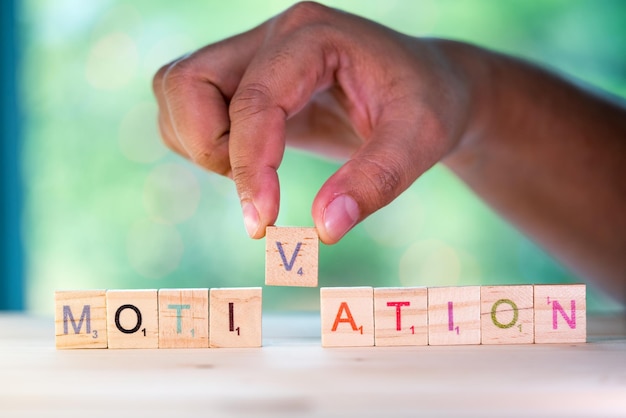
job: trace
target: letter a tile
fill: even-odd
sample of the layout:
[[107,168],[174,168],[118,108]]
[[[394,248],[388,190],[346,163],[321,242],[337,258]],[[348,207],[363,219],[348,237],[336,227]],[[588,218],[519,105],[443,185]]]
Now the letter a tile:
[[285,286],[316,287],[318,283],[318,264],[319,238],[315,228],[290,227],[277,227],[271,226],[266,228],[266,285]]
[[209,309],[208,305],[209,299],[208,289],[202,288],[200,289],[160,289],[158,293],[159,315],[159,348],[209,348]]
[[482,344],[533,344],[534,338],[533,285],[481,286],[481,334]]
[[210,290],[210,347],[260,347],[262,343],[262,290],[259,286],[254,288],[214,288]]
[[586,343],[586,287],[583,283],[573,285],[534,285],[535,343]]
[[373,287],[328,287],[320,289],[321,331],[321,341],[323,347],[373,346],[374,340]]
[[408,287],[404,288],[374,288],[375,335],[375,346],[428,345],[428,337],[427,287]]
[[108,345],[109,349],[126,348],[158,348],[159,333],[158,316],[157,289],[147,290],[110,290],[106,292],[108,327]]
[[104,290],[91,290],[87,291],[55,291],[55,322],[56,348],[61,349],[88,348],[107,348],[107,330],[106,299]]

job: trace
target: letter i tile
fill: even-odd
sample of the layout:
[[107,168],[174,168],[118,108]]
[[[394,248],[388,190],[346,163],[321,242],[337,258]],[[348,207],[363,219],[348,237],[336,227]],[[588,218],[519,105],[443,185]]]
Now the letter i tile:
[[428,345],[428,318],[427,305],[428,297],[426,287],[408,287],[404,288],[374,288],[375,346]]
[[586,343],[586,286],[582,283],[572,285],[534,285],[535,343]]
[[86,291],[55,291],[55,323],[56,349],[91,348],[107,348],[107,330],[106,299],[104,290],[90,290]]
[[110,290],[106,292],[108,327],[108,345],[109,349],[124,348],[158,348],[159,344],[158,310],[157,289],[147,290]]
[[533,285],[510,286],[481,286],[481,334],[482,344],[532,344],[534,340]]
[[262,343],[262,290],[259,286],[254,288],[214,288],[210,290],[210,347],[260,347]]
[[444,287],[428,288],[429,345],[437,345],[481,344],[480,298],[480,286],[465,286],[463,287]]
[[318,265],[319,237],[315,228],[292,227],[277,227],[271,226],[266,228],[266,285],[312,287],[318,286]]
[[208,348],[209,344],[209,311],[208,304],[209,298],[208,289],[160,289],[158,293],[159,315],[159,348]]
[[321,331],[321,341],[323,347],[374,346],[374,340],[373,287],[328,287],[320,289]]

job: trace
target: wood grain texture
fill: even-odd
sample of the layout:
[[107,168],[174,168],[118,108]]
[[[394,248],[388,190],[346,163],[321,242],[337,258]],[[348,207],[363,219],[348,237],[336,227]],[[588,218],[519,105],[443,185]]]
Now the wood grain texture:
[[428,300],[427,287],[407,287],[405,288],[374,288],[374,312],[375,334],[375,346],[381,346],[428,345]]
[[262,347],[262,290],[259,286],[254,288],[216,288],[210,289],[210,312],[209,319],[210,347]]
[[147,289],[145,290],[110,290],[106,292],[108,327],[107,325],[108,343],[108,348],[114,349],[147,348],[159,348],[158,301],[157,289]]
[[464,286],[462,287],[442,287],[428,288],[428,305],[429,339],[429,345],[447,345],[480,344],[481,340],[480,331],[481,327],[480,310],[480,286]]
[[374,346],[374,340],[373,287],[327,287],[320,289],[321,337],[322,347]]
[[534,342],[533,285],[512,286],[481,286],[481,338],[482,344],[530,344]]
[[588,344],[495,346],[488,345],[350,348],[330,349],[320,347],[320,317],[318,313],[265,313],[263,347],[258,349],[142,350],[55,350],[51,317],[0,312],[0,372],[3,384],[0,394],[0,416],[25,418],[56,417],[128,417],[171,418],[175,416],[305,418],[357,417],[622,417],[625,409],[626,316],[588,316]]
[[315,228],[305,227],[279,227],[271,226],[266,228],[266,248],[265,285],[284,286],[317,287],[318,283],[318,266],[319,238]]
[[536,344],[553,343],[577,343],[586,342],[586,286],[582,283],[572,285],[534,285],[534,302],[535,340]]
[[55,324],[56,348],[61,349],[92,348],[107,348],[107,327],[106,298],[104,290],[91,290],[83,291],[78,290],[74,291],[55,291]]
[[207,348],[209,344],[209,309],[208,305],[209,297],[208,289],[201,288],[199,289],[160,289],[158,293],[159,313],[159,348]]

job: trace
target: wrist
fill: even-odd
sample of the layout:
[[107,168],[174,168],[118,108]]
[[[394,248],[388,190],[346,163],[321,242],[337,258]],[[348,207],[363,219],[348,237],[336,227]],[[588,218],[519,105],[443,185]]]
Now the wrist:
[[499,107],[500,100],[498,97],[501,92],[497,89],[500,69],[497,55],[490,51],[470,44],[455,41],[443,40],[434,40],[450,64],[455,76],[463,87],[467,96],[465,107],[461,112],[464,116],[464,123],[455,144],[441,162],[456,172],[466,171],[479,162],[481,158],[481,150],[485,145],[485,141],[493,136],[492,132],[501,121],[494,116],[501,113]]

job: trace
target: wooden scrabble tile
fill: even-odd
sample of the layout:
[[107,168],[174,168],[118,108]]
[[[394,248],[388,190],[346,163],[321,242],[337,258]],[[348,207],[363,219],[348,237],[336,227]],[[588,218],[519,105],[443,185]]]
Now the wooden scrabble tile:
[[108,290],[106,294],[108,326],[108,347],[112,349],[119,348],[159,348],[158,306],[157,289],[151,290]]
[[428,345],[428,315],[427,306],[428,296],[426,287],[407,287],[405,288],[374,288],[374,324],[375,346],[384,346],[423,345]]
[[259,286],[254,288],[214,288],[210,290],[210,347],[260,347],[262,343],[262,290]]
[[107,348],[107,330],[106,299],[104,290],[89,290],[85,291],[55,291],[55,320],[56,348],[61,349],[88,348]]
[[534,285],[534,301],[535,343],[575,343],[586,342],[586,287],[583,283],[573,285]]
[[318,264],[319,238],[315,228],[292,227],[277,227],[271,226],[266,228],[266,274],[265,285],[286,286],[317,287],[318,283]]
[[321,333],[321,341],[323,347],[374,346],[373,287],[328,287],[320,289]]
[[534,342],[533,286],[529,285],[511,286],[481,286],[481,338],[482,344],[530,344]]
[[463,287],[444,287],[428,288],[428,310],[429,332],[429,345],[438,345],[481,344],[480,329],[480,286],[465,286]]
[[159,348],[208,348],[209,329],[208,289],[160,289],[158,293],[159,317]]

